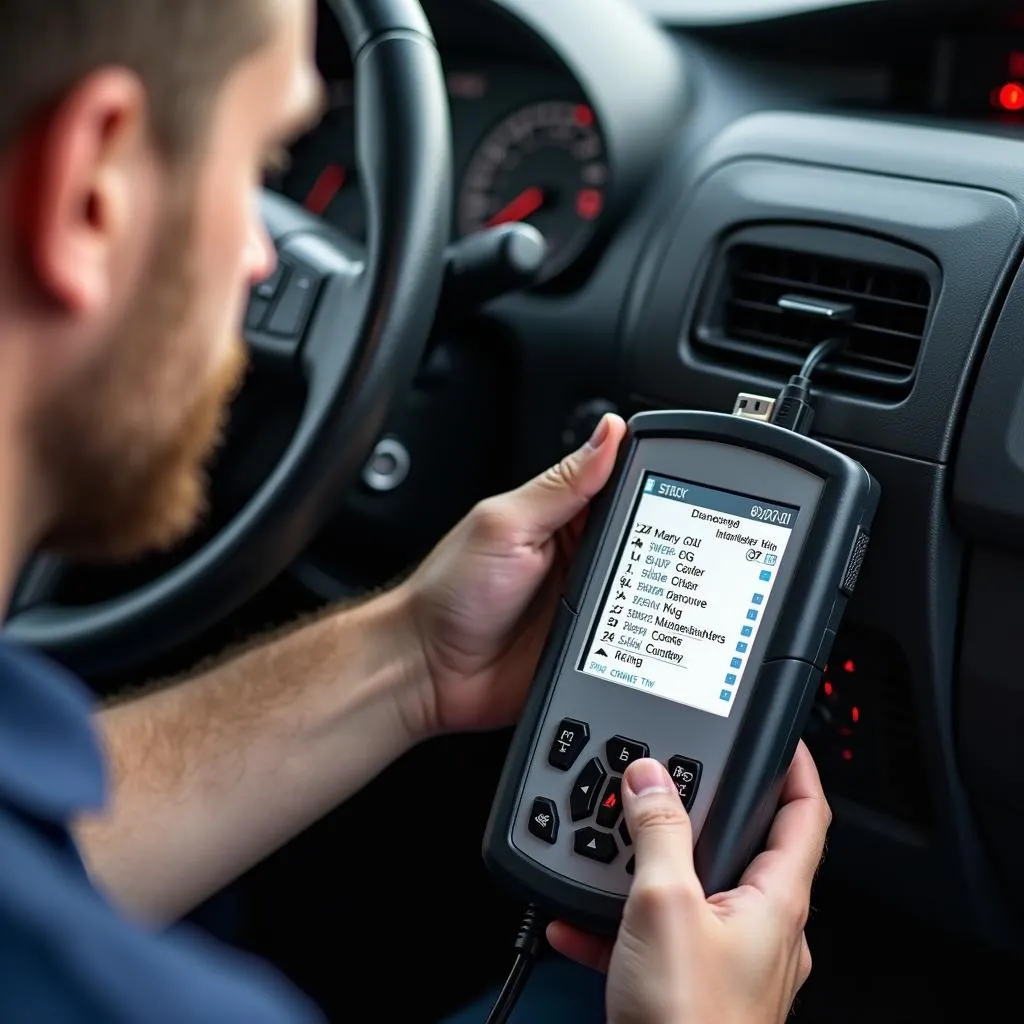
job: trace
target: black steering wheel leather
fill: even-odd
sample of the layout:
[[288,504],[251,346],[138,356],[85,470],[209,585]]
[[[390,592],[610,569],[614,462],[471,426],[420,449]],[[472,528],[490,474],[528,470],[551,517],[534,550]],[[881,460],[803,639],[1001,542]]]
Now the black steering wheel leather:
[[41,603],[15,613],[5,628],[8,638],[42,649],[85,674],[123,670],[191,638],[257,594],[301,553],[336,508],[342,492],[356,479],[385,425],[390,408],[405,393],[422,357],[440,297],[453,194],[450,119],[444,75],[427,19],[417,0],[329,0],[344,30],[355,63],[358,168],[367,210],[368,236],[365,254],[341,242],[329,228],[283,197],[264,193],[264,218],[281,254],[313,267],[326,281],[301,346],[289,353],[262,351],[258,342],[253,356],[296,360],[305,378],[308,396],[299,425],[283,458],[242,511],[204,547],[152,583],[103,603],[78,607]]

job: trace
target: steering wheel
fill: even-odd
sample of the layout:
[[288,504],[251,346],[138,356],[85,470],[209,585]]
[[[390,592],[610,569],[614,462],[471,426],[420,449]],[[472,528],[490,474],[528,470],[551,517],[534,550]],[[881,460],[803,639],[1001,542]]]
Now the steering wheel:
[[385,427],[390,408],[405,393],[421,361],[441,293],[453,195],[450,117],[444,74],[426,16],[417,0],[329,0],[352,52],[357,106],[357,162],[367,209],[368,238],[364,252],[292,202],[266,191],[262,199],[265,219],[287,273],[276,279],[279,293],[268,299],[275,281],[257,290],[249,311],[247,337],[255,360],[302,373],[305,399],[298,425],[277,465],[237,515],[201,548],[155,580],[102,603],[76,607],[45,601],[15,611],[5,629],[9,638],[44,650],[85,674],[121,670],[191,638],[253,597],[294,561],[332,514],[346,488],[357,478]]

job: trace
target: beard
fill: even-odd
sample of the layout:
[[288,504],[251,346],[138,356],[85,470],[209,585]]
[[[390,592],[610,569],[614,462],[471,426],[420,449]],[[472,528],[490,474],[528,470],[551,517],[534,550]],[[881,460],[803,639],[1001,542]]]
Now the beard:
[[[196,526],[206,508],[206,465],[221,441],[229,405],[244,377],[248,353],[239,335],[227,345],[204,336],[195,316],[198,275],[190,259],[194,222],[191,206],[180,201],[167,212],[153,256],[131,304],[100,354],[64,385],[35,422],[39,461],[56,502],[57,515],[41,546],[46,550],[84,561],[124,561],[173,546]],[[218,365],[210,365],[210,351],[226,352]]]

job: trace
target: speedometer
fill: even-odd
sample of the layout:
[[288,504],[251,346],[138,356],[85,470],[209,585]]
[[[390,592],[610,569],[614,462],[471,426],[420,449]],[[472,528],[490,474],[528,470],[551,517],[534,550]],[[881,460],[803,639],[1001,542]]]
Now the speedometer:
[[458,204],[458,228],[463,236],[510,222],[526,222],[537,228],[547,240],[548,256],[540,278],[547,280],[564,270],[583,252],[593,237],[606,204],[609,170],[604,142],[591,107],[582,103],[553,101],[530,105],[507,116],[483,141],[474,154],[463,181]]

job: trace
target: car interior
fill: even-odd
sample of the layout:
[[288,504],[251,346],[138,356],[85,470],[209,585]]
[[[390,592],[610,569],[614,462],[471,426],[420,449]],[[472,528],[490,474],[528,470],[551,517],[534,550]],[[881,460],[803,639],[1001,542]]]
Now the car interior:
[[[853,305],[846,346],[816,378],[814,436],[863,463],[883,489],[870,547],[805,732],[835,814],[807,933],[816,967],[794,1010],[796,1021],[957,1021],[1010,997],[1024,942],[1024,679],[1006,662],[1024,613],[1024,9],[1014,0],[452,0],[321,0],[317,51],[330,102],[321,124],[294,145],[290,168],[267,182],[263,207],[282,268],[253,291],[245,324],[253,363],[212,474],[211,514],[176,551],[113,569],[40,557],[23,576],[6,630],[81,673],[102,699],[181,672],[278,627],[400,580],[478,500],[518,485],[583,443],[603,415],[680,408],[730,413],[740,392],[773,397],[830,329],[779,302],[784,295]],[[191,923],[276,964],[335,1018],[438,1021],[502,980],[523,906],[484,870],[480,842],[512,733],[440,738],[413,751],[346,804],[195,913]]]

